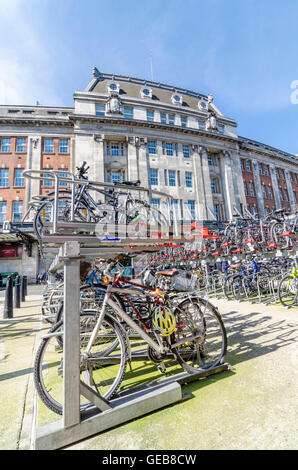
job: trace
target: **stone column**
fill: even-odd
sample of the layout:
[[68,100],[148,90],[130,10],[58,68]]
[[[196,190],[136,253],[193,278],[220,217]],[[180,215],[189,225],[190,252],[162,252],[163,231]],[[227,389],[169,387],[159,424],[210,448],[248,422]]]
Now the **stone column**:
[[194,145],[192,148],[193,152],[193,164],[194,172],[195,188],[197,200],[198,214],[199,220],[203,220],[208,218],[206,211],[206,202],[204,188],[203,174],[202,169],[201,158],[198,146]]
[[221,163],[222,171],[223,189],[224,197],[226,205],[226,217],[230,220],[232,220],[234,212],[234,207],[237,207],[239,211],[241,207],[236,204],[236,200],[233,174],[232,167],[231,153],[225,149],[222,153]]
[[207,208],[207,205],[213,212],[213,197],[211,191],[211,185],[209,168],[208,159],[208,153],[207,148],[201,146],[200,148],[199,146],[199,152],[201,159],[202,174],[203,178],[202,177],[205,199],[205,205],[206,203],[205,209],[206,219],[212,220],[212,217]]
[[[28,144],[27,165],[26,169],[41,170],[41,138],[38,136],[30,136]],[[26,194],[25,196],[24,211],[25,214],[28,208],[28,203],[31,201],[32,197],[40,194],[40,180],[36,180],[28,178],[26,182]],[[34,216],[32,212],[31,217]]]
[[242,206],[243,211],[246,206],[246,197],[244,189],[244,184],[242,176],[242,171],[240,161],[240,157],[239,153],[236,153],[231,155],[231,164],[233,180],[234,184],[235,196],[236,206],[239,212],[241,213],[241,208]]
[[280,197],[279,189],[276,175],[275,170],[275,166],[271,164],[270,165],[270,169],[272,185],[274,196],[275,201],[276,209],[278,209],[282,208]]
[[135,138],[131,136],[128,137],[127,154],[127,171],[128,175],[127,179],[131,181],[140,179],[139,176],[139,165],[137,151],[135,143]]
[[288,170],[285,169],[285,174],[287,186],[288,193],[289,197],[289,201],[291,205],[291,211],[295,212],[296,210],[296,201],[295,196],[293,190],[291,179],[291,176]]
[[259,209],[258,213],[259,217],[264,217],[265,213],[264,208],[264,198],[262,190],[261,182],[257,160],[253,159],[252,161],[252,165],[254,180],[256,194],[258,209]]

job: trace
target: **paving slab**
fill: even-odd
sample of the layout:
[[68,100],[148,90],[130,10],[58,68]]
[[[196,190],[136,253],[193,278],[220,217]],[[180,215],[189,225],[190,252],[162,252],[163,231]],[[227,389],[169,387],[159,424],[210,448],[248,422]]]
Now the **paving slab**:
[[[268,449],[285,450],[298,448],[298,374],[297,370],[298,356],[298,308],[285,310],[279,306],[243,303],[212,299],[223,317],[228,336],[228,353],[226,359],[232,365],[233,369],[187,385],[184,389],[193,396],[188,400],[147,415],[68,447],[72,450],[210,450],[246,449],[257,450]],[[41,406],[34,390],[32,369],[35,350],[39,342],[41,328],[48,328],[40,322],[41,286],[29,286],[29,295],[19,309],[15,309],[13,319],[2,320],[4,292],[0,292],[0,449],[32,449],[36,423],[44,424],[53,418],[52,414],[38,416]],[[56,414],[53,419],[61,419]]]

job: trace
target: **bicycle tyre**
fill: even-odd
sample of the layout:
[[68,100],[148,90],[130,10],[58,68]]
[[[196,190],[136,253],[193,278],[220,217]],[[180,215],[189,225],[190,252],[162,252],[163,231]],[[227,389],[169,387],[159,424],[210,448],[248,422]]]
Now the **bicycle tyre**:
[[[62,353],[63,349],[63,335],[59,336],[59,332],[63,330],[63,319],[53,326],[49,333],[58,333],[58,335],[42,339],[35,357],[34,368],[34,381],[37,392],[43,403],[52,411],[60,415],[63,413],[63,381],[60,376],[61,376],[63,357]],[[107,363],[102,367],[96,365],[96,360],[100,363],[100,358],[109,354],[106,347],[102,353],[93,354],[88,359],[90,365],[93,358],[92,373],[88,367],[88,363],[80,373],[87,372],[91,378],[92,387],[96,389],[99,394],[109,401],[116,393],[123,379],[126,370],[127,362],[127,346],[124,333],[120,324],[110,315],[106,315],[103,322],[105,330],[105,335],[107,335],[106,331],[113,332],[109,335],[115,335],[119,345],[120,353],[120,358],[118,370],[113,371],[114,363],[110,368]],[[81,326],[85,320],[85,327],[89,334],[92,330],[86,327],[86,322],[89,319],[94,322],[94,312],[86,312],[80,316]],[[108,368],[110,369],[110,375],[102,384],[96,383],[95,379],[98,381],[102,375],[104,381],[104,373],[106,377]],[[89,406],[90,402],[83,402],[80,406],[81,412]],[[81,330],[81,348],[88,340],[88,336],[82,344],[82,328]],[[98,339],[96,346],[101,344]],[[57,349],[57,342],[61,349]],[[96,338],[105,338],[99,336]]]

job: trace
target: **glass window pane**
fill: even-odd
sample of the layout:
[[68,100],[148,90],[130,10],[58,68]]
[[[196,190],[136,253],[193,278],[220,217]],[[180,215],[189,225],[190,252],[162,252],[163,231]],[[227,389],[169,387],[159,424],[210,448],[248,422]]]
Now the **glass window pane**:
[[96,111],[96,115],[101,116],[105,116],[105,105],[96,105],[95,109]]
[[22,220],[23,210],[23,201],[14,201],[13,204],[13,222],[19,222]]
[[44,152],[47,153],[53,153],[54,151],[54,139],[52,138],[46,138],[44,141]]
[[150,184],[153,185],[158,185],[158,170],[156,169],[150,169]]
[[66,139],[60,139],[59,142],[59,153],[68,153],[68,140]]
[[156,141],[148,141],[148,153],[150,154],[154,154],[158,153],[156,151]]
[[6,219],[7,202],[5,201],[6,202],[1,201],[0,204],[0,222],[4,222]]
[[3,187],[7,187],[8,185],[8,174],[9,170],[7,169],[0,169],[0,186]]
[[1,152],[10,152],[11,139],[9,138],[5,138],[3,137],[1,141]]
[[26,150],[26,138],[17,138],[16,143],[16,152],[25,152]]
[[15,175],[14,186],[21,187],[25,186],[24,185],[23,169],[15,169]]
[[169,186],[176,186],[176,171],[173,170],[169,170],[168,173],[169,182]]

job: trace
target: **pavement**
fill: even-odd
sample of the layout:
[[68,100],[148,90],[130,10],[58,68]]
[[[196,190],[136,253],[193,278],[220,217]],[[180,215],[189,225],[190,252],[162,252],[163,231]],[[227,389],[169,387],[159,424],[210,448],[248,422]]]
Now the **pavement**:
[[[155,412],[68,447],[72,450],[241,450],[289,450],[298,448],[298,375],[297,371],[298,355],[298,309],[284,309],[279,306],[243,303],[212,299],[222,315],[228,334],[228,353],[225,359],[231,364],[232,369],[185,386],[185,390],[191,393],[191,398]],[[13,319],[2,319],[4,292],[0,293],[0,449],[34,449],[35,427],[58,418],[45,413],[34,389],[32,370],[35,352],[42,329],[48,328],[40,321],[41,286],[29,286],[27,296],[20,309],[15,309]]]

